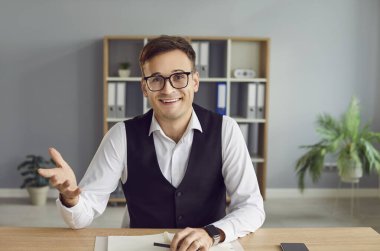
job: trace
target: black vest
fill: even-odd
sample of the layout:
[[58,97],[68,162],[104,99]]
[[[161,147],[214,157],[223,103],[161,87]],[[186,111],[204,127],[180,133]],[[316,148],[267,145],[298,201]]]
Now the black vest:
[[127,160],[128,176],[127,181],[123,186],[129,212],[131,228],[169,228],[202,227],[221,219],[225,216],[226,200],[226,190],[222,173],[222,150],[221,137],[222,117],[194,104],[193,108],[199,119],[203,132],[195,130],[187,168],[185,175],[177,189],[166,180],[159,167],[153,140],[153,133],[148,136],[153,114],[152,110],[141,116],[125,121],[127,140]]

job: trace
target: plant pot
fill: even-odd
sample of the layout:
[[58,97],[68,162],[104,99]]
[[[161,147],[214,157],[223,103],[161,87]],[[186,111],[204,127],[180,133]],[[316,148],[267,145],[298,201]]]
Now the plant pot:
[[27,187],[27,190],[29,194],[31,201],[32,205],[41,206],[45,205],[47,200],[47,194],[49,190],[49,186],[46,186],[42,187]]
[[353,162],[349,162],[348,167],[344,167],[340,173],[341,180],[342,182],[353,183],[358,183],[360,179],[363,175],[362,165],[360,164],[358,164],[352,161]]
[[119,77],[129,77],[130,75],[130,70],[128,69],[119,69],[118,71]]

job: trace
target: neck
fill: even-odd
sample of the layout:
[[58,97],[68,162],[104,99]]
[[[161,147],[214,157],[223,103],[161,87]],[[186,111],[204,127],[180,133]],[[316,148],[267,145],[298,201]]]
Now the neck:
[[164,131],[165,135],[177,143],[182,137],[185,132],[192,115],[192,109],[189,109],[188,115],[187,113],[183,118],[177,119],[171,119],[161,118],[155,117],[161,128]]

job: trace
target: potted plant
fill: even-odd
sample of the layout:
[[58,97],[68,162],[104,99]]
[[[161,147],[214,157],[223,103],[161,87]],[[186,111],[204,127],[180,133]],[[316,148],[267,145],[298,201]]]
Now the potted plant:
[[321,139],[318,143],[312,145],[300,146],[309,150],[298,159],[295,167],[298,177],[298,185],[302,192],[304,188],[304,177],[308,171],[314,183],[318,181],[322,173],[324,166],[324,162],[326,155],[332,155],[336,160],[337,168],[342,181],[347,182],[358,182],[362,176],[363,172],[368,173],[373,170],[380,172],[380,153],[372,144],[380,141],[380,133],[370,131],[369,124],[361,127],[361,122],[359,104],[357,98],[353,97],[350,103],[348,110],[342,115],[340,119],[336,119],[328,114],[324,114],[318,115],[316,131],[320,135]]
[[33,205],[44,205],[46,204],[48,189],[49,191],[49,180],[39,175],[37,171],[40,168],[52,168],[53,164],[54,164],[52,160],[47,160],[42,157],[43,156],[33,155],[26,156],[26,160],[21,163],[17,168],[21,173],[24,178],[24,181],[20,188],[24,188],[26,187]]
[[130,75],[130,63],[128,62],[123,62],[119,64],[119,68],[118,73],[120,77],[129,77]]

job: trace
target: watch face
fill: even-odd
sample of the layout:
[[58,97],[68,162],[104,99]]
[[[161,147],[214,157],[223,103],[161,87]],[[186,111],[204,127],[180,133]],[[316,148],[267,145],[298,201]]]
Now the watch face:
[[205,227],[206,232],[213,238],[215,239],[216,238],[220,237],[220,235],[219,231],[216,227],[212,225],[209,225]]

